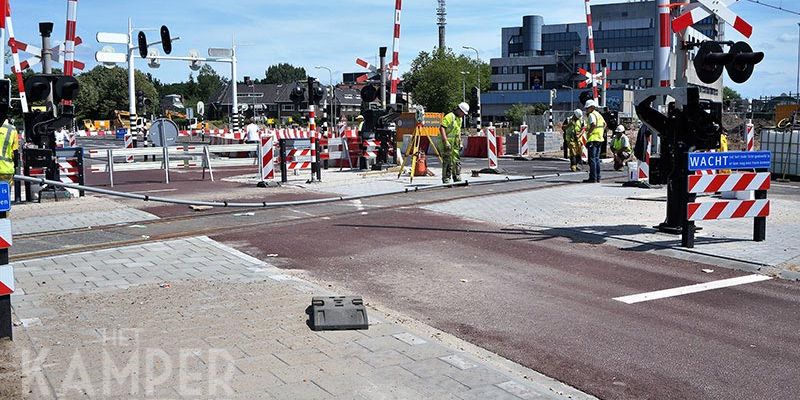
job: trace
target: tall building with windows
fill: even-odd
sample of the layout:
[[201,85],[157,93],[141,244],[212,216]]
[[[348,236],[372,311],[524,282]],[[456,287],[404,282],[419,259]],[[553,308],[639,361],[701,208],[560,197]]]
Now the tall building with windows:
[[[556,108],[563,108],[577,102],[578,83],[586,78],[575,73],[580,67],[590,71],[587,43],[587,33],[586,22],[546,25],[544,17],[537,15],[522,16],[522,26],[501,28],[502,53],[500,58],[491,59],[491,91],[482,97],[484,114],[488,115],[489,120],[500,118],[509,106],[506,99],[521,99],[526,97],[525,92],[555,89],[560,91]],[[601,60],[605,60],[609,69],[610,99],[613,93],[653,86],[654,48],[658,39],[656,30],[657,16],[655,1],[639,1],[622,3],[592,5],[593,29],[597,68],[599,73]],[[710,38],[721,38],[723,33],[721,24],[712,16],[696,24],[694,28]],[[690,79],[690,84],[697,85],[708,98],[722,97],[722,81],[714,85],[708,85]],[[543,97],[539,94],[530,93],[531,102]],[[575,16],[584,17],[582,11]],[[577,12],[583,7],[575,6]]]

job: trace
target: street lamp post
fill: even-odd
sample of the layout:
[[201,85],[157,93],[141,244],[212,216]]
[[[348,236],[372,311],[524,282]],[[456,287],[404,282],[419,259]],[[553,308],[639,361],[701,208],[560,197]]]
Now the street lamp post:
[[[460,71],[460,72],[462,76],[462,81],[463,101],[466,102],[466,76],[470,73],[466,71]],[[462,127],[466,127],[465,126],[468,116],[464,115],[466,116],[462,119]]]
[[477,108],[476,112],[477,118],[476,124],[479,131],[482,125],[481,100],[481,94],[482,90],[481,81],[481,67],[480,56],[479,52],[476,48],[468,46],[463,46],[463,48],[467,50],[471,50],[475,51],[478,66],[477,67],[477,85],[478,89],[477,98]]
[[570,109],[571,111],[575,109],[574,104],[574,87],[570,86],[562,85],[562,88],[569,89],[570,91],[571,98],[570,105]]
[[330,68],[323,66],[316,66],[315,69],[326,69],[329,73],[329,94],[331,98],[330,109],[330,117],[328,123],[330,131],[333,129],[334,123],[332,122],[336,121],[335,108],[335,95],[334,88],[332,82],[332,71]]

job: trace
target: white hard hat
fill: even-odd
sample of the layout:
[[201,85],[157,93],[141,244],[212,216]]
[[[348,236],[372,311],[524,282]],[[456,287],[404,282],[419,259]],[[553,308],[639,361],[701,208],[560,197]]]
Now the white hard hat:
[[585,108],[587,109],[591,107],[597,107],[597,104],[595,100],[591,99],[589,100],[587,100],[585,104]]
[[617,133],[625,133],[626,130],[624,126],[619,124],[615,131]]
[[468,103],[464,102],[463,102],[459,104],[458,107],[464,114],[468,114],[470,110],[470,107]]
[[581,109],[576,109],[574,112],[574,117],[577,119],[581,119],[583,117],[583,113]]
[[364,119],[363,115],[358,115],[356,118],[356,120],[362,120]]

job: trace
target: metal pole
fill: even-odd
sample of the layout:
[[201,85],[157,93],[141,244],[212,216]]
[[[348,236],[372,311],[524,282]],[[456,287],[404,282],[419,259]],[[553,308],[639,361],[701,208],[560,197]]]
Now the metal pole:
[[[51,35],[53,27],[53,22],[41,22],[39,26],[42,42],[41,59],[42,61],[43,73],[48,74],[52,74],[52,55],[50,51],[51,43]],[[53,104],[53,93],[52,86],[47,99],[48,104]],[[53,113],[56,113],[55,107],[53,107]]]
[[[800,37],[799,35],[798,44],[798,65],[797,80],[796,93],[797,103],[800,104]],[[800,33],[800,23],[798,23],[798,28]]]
[[136,125],[137,118],[136,113],[137,114],[135,92],[135,64],[134,60],[135,58],[134,54],[136,50],[133,40],[133,26],[132,19],[129,17],[128,24],[128,33],[129,37],[128,52],[128,81],[129,113],[129,124],[130,134],[135,135],[137,126]]
[[[5,296],[0,296],[0,338],[4,338],[13,339],[11,299],[10,294]],[[8,249],[0,249],[0,266],[6,266],[9,261]],[[0,212],[0,219],[4,219],[8,217],[6,212]]]
[[[0,71],[3,71],[3,74],[5,74],[5,65],[6,45],[7,41],[6,40],[6,28],[0,28],[0,44],[3,44],[0,47]],[[5,15],[1,15],[0,17],[5,21]]]
[[478,83],[477,103],[476,118],[477,128],[480,129],[482,125],[481,99],[482,86],[481,85],[481,64],[479,51],[476,48],[468,46],[463,46],[463,48],[475,51],[476,55],[477,63],[477,83]]
[[655,20],[659,36],[655,38],[654,55],[654,74],[653,81],[654,87],[657,83],[660,87],[669,87],[671,82],[670,63],[670,58],[672,43],[672,36],[670,30],[670,24],[671,18],[669,6],[671,0],[658,0],[655,4],[657,17]]
[[386,110],[387,102],[386,94],[387,82],[387,78],[386,63],[385,61],[387,49],[386,47],[379,47],[379,54],[381,77],[381,99],[382,109]]
[[232,72],[231,70],[232,77],[231,84],[233,85],[232,90],[232,105],[233,109],[231,114],[233,127],[232,130],[235,133],[239,133],[240,129],[239,120],[238,89],[237,72],[237,61],[236,48],[235,33],[232,42]]

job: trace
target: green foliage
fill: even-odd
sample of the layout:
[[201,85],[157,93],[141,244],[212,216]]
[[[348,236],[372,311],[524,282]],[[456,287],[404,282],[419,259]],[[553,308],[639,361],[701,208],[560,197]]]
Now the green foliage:
[[[113,119],[115,110],[125,111],[129,109],[128,94],[128,79],[127,70],[117,67],[109,69],[98,65],[93,69],[77,76],[80,86],[80,91],[75,101],[76,115],[77,120],[88,119]],[[158,93],[154,85],[143,72],[135,71],[135,83],[137,90],[143,91],[146,97],[153,99],[157,104]]]
[[[403,76],[403,87],[406,92],[411,92],[415,102],[421,104],[430,112],[448,112],[463,100],[463,83],[462,79],[466,79],[468,102],[471,95],[471,88],[477,85],[479,74],[483,93],[490,88],[490,69],[489,65],[462,55],[455,55],[451,49],[443,51],[421,52],[412,62],[410,71]],[[466,76],[461,75],[461,71],[468,72]]]
[[295,82],[301,80],[305,80],[307,76],[305,69],[302,67],[296,67],[287,63],[281,63],[279,64],[269,66],[265,73],[265,79],[260,83],[269,84],[286,84]]
[[505,113],[506,117],[513,126],[522,125],[524,116],[529,115],[542,115],[549,109],[548,105],[541,103],[527,105],[518,103],[511,106]]
[[735,90],[726,86],[723,90],[723,100],[727,101],[736,100],[741,100],[742,98],[740,94]]

